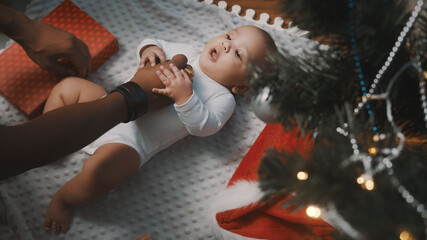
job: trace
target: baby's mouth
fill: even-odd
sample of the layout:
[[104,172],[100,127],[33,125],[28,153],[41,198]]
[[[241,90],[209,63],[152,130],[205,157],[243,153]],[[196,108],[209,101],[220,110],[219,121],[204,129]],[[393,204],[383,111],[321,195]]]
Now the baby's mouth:
[[217,52],[215,48],[211,50],[211,52],[210,57],[212,62],[216,62],[217,58]]

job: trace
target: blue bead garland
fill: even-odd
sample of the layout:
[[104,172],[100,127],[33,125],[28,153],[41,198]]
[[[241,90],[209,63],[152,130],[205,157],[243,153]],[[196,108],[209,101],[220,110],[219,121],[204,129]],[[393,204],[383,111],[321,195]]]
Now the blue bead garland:
[[[417,3],[409,18],[399,36],[387,59],[387,60],[375,76],[375,77],[367,94],[362,88],[364,98],[363,103],[359,103],[356,109],[353,110],[356,115],[360,112],[359,111],[364,105],[364,103],[368,103],[368,98],[373,94],[378,83],[384,73],[390,65],[399,48],[410,30],[423,7],[425,0],[417,0]],[[396,188],[406,202],[418,212],[419,216],[423,219],[425,238],[427,240],[427,207],[413,196],[394,174],[392,160],[385,156],[382,161],[385,165],[387,169],[387,174],[390,176],[392,185]],[[354,31],[353,12],[354,4],[353,0],[349,0],[349,13],[350,33],[352,46],[357,69],[360,74],[362,70],[356,48],[356,41]],[[422,105],[425,116],[425,122],[427,128],[427,103],[426,90],[423,88],[427,85],[423,75],[422,68],[420,63],[419,54],[417,54],[418,59],[416,61],[420,79],[420,92]],[[361,79],[361,88],[367,83],[363,80],[363,75],[359,75],[359,79]],[[373,115],[370,104],[366,104],[369,114]],[[378,134],[376,126],[371,129]],[[357,149],[357,146],[353,147],[353,149]],[[395,156],[398,156],[396,152]]]
[[[355,28],[353,18],[354,3],[353,0],[349,0],[349,23],[351,42],[352,47],[354,55],[355,64],[358,74],[358,76],[360,80],[360,84],[363,96],[363,97],[367,98],[367,93],[366,83],[361,66],[359,55],[357,50],[356,39],[354,30]],[[373,113],[370,103],[369,105],[369,100],[367,100],[366,108],[369,115],[373,117]],[[377,127],[373,126],[375,127],[372,128],[376,135],[380,135],[377,131]]]
[[[373,115],[371,106],[368,101],[378,85],[379,81],[390,65],[393,59],[416,20],[426,0],[417,0],[417,3],[403,29],[400,33],[387,59],[384,64],[375,76],[367,93],[365,91],[363,94],[362,102],[358,103],[356,108],[354,110],[354,114],[357,115],[364,106],[368,109],[368,114]],[[396,152],[391,151],[390,155],[381,159],[380,164],[384,164],[387,169],[387,174],[389,175],[392,184],[401,195],[404,200],[412,207],[416,210],[419,215],[423,220],[424,226],[425,240],[427,240],[427,207],[413,196],[394,174],[392,159],[393,160],[400,154],[401,148],[395,148]],[[420,85],[419,83],[422,106],[425,116],[425,122],[427,127],[427,101],[425,86],[427,85],[420,61],[420,54],[416,54],[417,56],[416,62],[420,79]],[[352,47],[354,52],[354,56],[358,73],[362,72],[358,55],[356,48],[356,40],[354,32],[353,12],[354,4],[353,0],[349,0],[349,14],[350,32]],[[350,141],[353,145],[354,153],[356,156],[359,152],[358,147],[354,138]],[[349,134],[342,129],[337,128],[337,131],[345,136]],[[361,82],[361,88],[367,83],[362,79],[364,75],[359,75]],[[375,132],[379,131],[375,125],[372,129]],[[403,133],[397,131],[397,134],[401,134],[403,137]]]

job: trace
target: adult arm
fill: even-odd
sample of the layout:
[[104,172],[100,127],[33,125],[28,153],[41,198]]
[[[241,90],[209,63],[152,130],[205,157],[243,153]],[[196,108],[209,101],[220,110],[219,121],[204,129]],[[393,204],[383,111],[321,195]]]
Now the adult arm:
[[[21,45],[31,59],[42,68],[46,70],[55,72],[66,76],[75,75],[85,78],[88,76],[91,70],[91,61],[89,51],[87,45],[70,33],[42,22],[33,21],[20,12],[0,3],[0,32],[11,38]],[[58,61],[58,59],[68,59],[75,67],[75,69]]]
[[[47,164],[56,160],[60,157],[71,153],[87,145],[116,125],[128,119],[129,114],[128,105],[123,95],[117,92],[113,92],[105,97],[95,101],[65,106],[51,111],[23,124],[8,127],[0,126],[0,180],[19,174],[33,168]],[[164,107],[170,104],[156,100],[158,96],[150,91],[145,91],[148,103],[148,111],[156,110]],[[144,89],[144,86],[151,84],[152,79],[146,77],[143,69],[139,69],[131,80],[136,83]]]
[[44,165],[56,160],[60,157],[73,152],[85,146],[110,129],[127,118],[128,114],[125,100],[120,93],[115,92],[101,99],[91,102],[75,104],[56,109],[25,123],[14,126],[0,126],[0,179],[4,179],[26,171],[30,169]]

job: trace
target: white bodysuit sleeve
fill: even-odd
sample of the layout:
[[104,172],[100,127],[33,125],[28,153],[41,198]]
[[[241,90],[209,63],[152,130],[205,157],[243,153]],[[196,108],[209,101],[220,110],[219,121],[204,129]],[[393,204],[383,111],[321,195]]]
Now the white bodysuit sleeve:
[[232,115],[236,104],[234,97],[231,93],[221,93],[214,97],[204,104],[194,91],[193,94],[186,103],[179,105],[173,104],[181,121],[186,127],[190,134],[197,136],[208,136],[213,134],[220,130]]
[[[187,56],[187,58],[188,58],[196,54],[197,56],[197,53],[195,53],[196,49],[195,49],[190,45],[182,43],[175,43],[169,42],[159,39],[145,39],[138,45],[136,53],[138,62],[140,62],[140,57],[141,57],[139,53],[142,48],[148,45],[155,45],[159,47],[164,51],[166,55],[166,59],[171,59],[174,55],[179,54],[183,54]],[[190,63],[192,59],[188,59]]]

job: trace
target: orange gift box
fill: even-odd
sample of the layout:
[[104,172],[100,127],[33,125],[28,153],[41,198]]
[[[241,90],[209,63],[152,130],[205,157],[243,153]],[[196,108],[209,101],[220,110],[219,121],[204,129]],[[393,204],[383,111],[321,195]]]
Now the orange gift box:
[[[44,104],[52,89],[60,80],[63,76],[43,70],[28,57],[22,47],[18,43],[14,43],[0,54],[0,92],[13,104],[19,109],[23,111],[29,118],[33,118],[41,114]],[[90,51],[92,67],[91,72],[95,71],[99,67],[118,50],[118,43],[116,38],[107,30],[87,14],[70,1],[67,0],[62,3],[45,17],[41,21],[62,29],[71,33],[81,40],[86,43]]]

